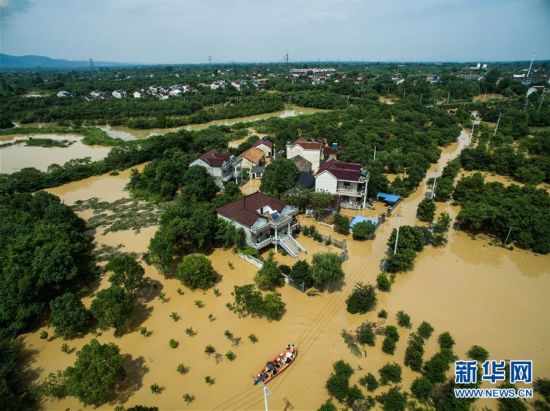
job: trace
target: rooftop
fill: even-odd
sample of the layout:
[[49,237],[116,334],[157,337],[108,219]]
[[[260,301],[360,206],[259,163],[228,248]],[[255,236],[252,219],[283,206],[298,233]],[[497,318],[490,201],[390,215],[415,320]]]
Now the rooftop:
[[225,161],[230,159],[230,155],[228,154],[223,154],[218,152],[214,150],[211,150],[206,153],[200,156],[199,159],[200,159],[212,167],[221,167]]
[[351,163],[343,162],[336,160],[331,160],[321,165],[316,175],[317,176],[323,172],[328,171],[338,179],[342,180],[355,181],[359,181],[361,177],[361,165],[356,163]]
[[293,143],[292,142],[292,146],[297,145],[301,146],[303,149],[308,150],[322,150],[323,145],[321,142],[315,141],[309,141],[303,138],[300,138]]
[[237,200],[222,206],[217,209],[217,213],[229,219],[236,221],[245,226],[251,227],[258,218],[262,217],[261,210],[267,207],[275,211],[281,212],[286,204],[284,201],[274,198],[260,192],[256,192]]
[[260,138],[254,143],[253,147],[256,147],[263,144],[264,145],[270,148],[273,148],[273,142],[266,138]]
[[256,147],[252,147],[240,154],[239,157],[244,158],[251,162],[255,164],[259,164],[264,157],[265,155],[263,151]]

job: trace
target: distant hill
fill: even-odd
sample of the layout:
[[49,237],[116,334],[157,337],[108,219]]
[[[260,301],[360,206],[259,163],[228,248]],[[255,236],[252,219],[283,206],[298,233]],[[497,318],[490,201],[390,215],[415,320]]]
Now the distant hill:
[[[21,56],[14,56],[0,53],[0,69],[34,69],[38,68],[47,69],[82,68],[86,68],[90,67],[90,61],[79,61],[59,59],[54,59],[44,56],[29,55]],[[107,67],[124,66],[124,63],[118,63],[94,61],[94,67]]]

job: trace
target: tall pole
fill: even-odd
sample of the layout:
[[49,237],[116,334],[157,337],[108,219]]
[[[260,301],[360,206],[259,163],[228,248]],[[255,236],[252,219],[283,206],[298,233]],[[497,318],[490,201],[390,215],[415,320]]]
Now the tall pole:
[[472,140],[474,136],[475,122],[472,122],[471,137]]
[[434,199],[436,186],[437,176],[435,176],[434,179],[432,187],[431,197],[432,201]]
[[420,98],[420,104],[422,104],[423,93],[421,93]]
[[499,125],[501,118],[502,113],[499,113],[499,115],[496,126],[494,132],[493,136],[496,135]]
[[504,245],[506,245],[508,241],[510,235],[513,228],[511,226],[510,228],[504,242]]
[[536,50],[532,57],[532,60],[531,60],[529,68],[527,73],[526,78],[527,79],[529,78],[530,72],[532,68],[533,63],[536,55]]
[[264,407],[265,411],[269,411],[268,397],[272,394],[271,393],[267,387],[267,385],[266,384],[262,382],[262,389],[264,397]]
[[399,216],[398,227],[397,226],[396,238],[395,240],[393,253],[395,256],[397,249],[398,241],[399,237],[399,233],[401,220],[401,216]]
[[375,146],[374,148],[373,161],[376,161],[376,157],[377,147]]
[[450,100],[450,90],[448,91],[447,104],[449,104]]
[[542,104],[544,100],[545,94],[544,95],[543,93],[542,98],[539,104],[537,111],[541,111],[540,110],[542,106]]

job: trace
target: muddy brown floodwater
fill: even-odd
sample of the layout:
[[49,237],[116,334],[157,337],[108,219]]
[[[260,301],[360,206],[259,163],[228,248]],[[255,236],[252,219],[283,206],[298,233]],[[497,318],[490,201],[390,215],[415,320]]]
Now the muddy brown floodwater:
[[[146,275],[159,282],[159,290],[166,294],[166,303],[157,298],[146,299],[135,327],[146,326],[153,334],[145,338],[137,330],[120,337],[106,331],[97,337],[100,342],[116,342],[122,353],[131,355],[126,364],[128,378],[119,402],[104,405],[99,409],[112,409],[116,405],[155,405],[164,410],[195,409],[263,409],[263,399],[260,388],[251,384],[252,377],[264,363],[288,343],[296,343],[300,351],[295,364],[268,385],[272,393],[269,399],[272,409],[285,409],[289,403],[297,410],[316,409],[329,397],[324,386],[334,362],[342,358],[351,363],[357,371],[352,378],[352,384],[368,372],[375,374],[384,364],[395,361],[402,364],[408,332],[400,328],[401,337],[394,356],[381,353],[382,338],[378,337],[376,347],[366,347],[366,357],[355,357],[349,352],[340,335],[341,329],[354,330],[364,321],[380,321],[374,312],[363,316],[346,313],[345,300],[358,281],[374,283],[392,230],[397,226],[400,214],[402,224],[414,224],[417,206],[427,191],[423,183],[379,229],[374,241],[357,242],[347,237],[351,257],[342,265],[347,276],[341,290],[310,297],[289,286],[280,289],[287,311],[282,320],[275,322],[251,318],[240,319],[226,308],[233,286],[252,282],[256,268],[236,256],[232,251],[218,249],[208,255],[221,278],[217,286],[222,294],[217,298],[212,290],[191,292],[174,279],[165,279],[152,267],[146,265]],[[550,258],[515,249],[511,251],[490,245],[486,239],[473,239],[464,233],[451,230],[447,247],[436,249],[428,247],[418,256],[415,270],[398,276],[389,294],[380,293],[376,312],[385,308],[389,313],[388,323],[394,324],[395,313],[401,309],[410,314],[415,327],[425,319],[435,327],[434,336],[427,342],[425,359],[437,352],[437,334],[448,330],[457,342],[455,351],[461,359],[472,344],[479,344],[488,349],[494,359],[533,359],[536,377],[550,377],[550,323],[547,316],[550,311]],[[127,172],[118,176],[103,175],[49,190],[68,203],[92,197],[109,200],[125,196],[123,180],[129,176]],[[44,341],[38,337],[44,327],[23,336],[25,347],[32,352],[32,366],[40,380],[50,372],[65,368],[74,362],[76,353],[66,354],[60,351],[63,340]],[[156,228],[152,227],[136,234],[132,231],[96,235],[99,244],[123,244],[125,251],[144,252]],[[446,148],[438,165],[431,168],[426,178],[431,177],[469,141],[464,133],[458,142]],[[82,409],[82,405],[74,398],[68,397],[62,400],[46,399],[42,406],[48,409]],[[298,240],[310,252],[302,257],[310,260],[315,252],[329,250],[326,246],[299,235]],[[217,363],[214,355],[209,357],[203,351],[211,343],[222,356],[231,349],[238,357],[232,362],[224,358]],[[407,390],[417,374],[404,366],[402,388]],[[89,335],[66,342],[72,347],[79,349],[93,337]],[[223,336],[226,329],[243,340],[238,347]],[[153,395],[149,387],[153,382],[165,388],[160,395]],[[180,362],[189,367],[188,374],[180,375],[175,369]],[[181,397],[187,392],[196,399],[188,406]],[[278,261],[288,264],[296,260],[277,254]],[[186,327],[192,327],[198,334],[190,338],[185,334]],[[252,344],[247,337],[252,332],[259,338],[259,343]],[[330,228],[318,225],[319,232],[335,235]],[[169,347],[171,337],[181,343],[175,350]],[[477,402],[477,406],[497,407],[495,402]],[[176,323],[169,316],[176,311],[182,318]],[[215,384],[210,386],[203,380],[207,376],[214,378]],[[452,216],[458,209],[444,204]],[[313,224],[313,220],[300,216],[302,223]],[[201,300],[205,307],[197,308],[194,300]],[[109,284],[102,277],[99,289]],[[184,296],[177,293],[178,288],[184,289]],[[83,301],[90,305],[91,295]]]
[[84,145],[81,141],[82,136],[72,135],[40,134],[38,135],[19,135],[16,137],[30,137],[38,139],[45,138],[56,140],[66,140],[74,142],[66,147],[50,147],[28,146],[24,143],[20,143],[9,146],[0,147],[0,173],[12,173],[26,167],[33,167],[44,172],[51,164],[57,164],[62,165],[66,162],[72,159],[90,157],[92,161],[103,159],[110,152],[110,147]]

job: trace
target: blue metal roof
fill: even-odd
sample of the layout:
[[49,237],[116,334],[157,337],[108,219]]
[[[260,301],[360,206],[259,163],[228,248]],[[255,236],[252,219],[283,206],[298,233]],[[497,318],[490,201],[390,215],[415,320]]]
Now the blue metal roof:
[[402,198],[398,195],[381,192],[380,191],[377,195],[377,199],[381,199],[380,198],[384,201],[388,203],[395,203],[397,202]]
[[374,217],[370,217],[362,216],[358,215],[353,218],[349,224],[350,228],[352,228],[357,224],[361,222],[370,222],[375,225],[379,224],[378,223],[378,218]]

